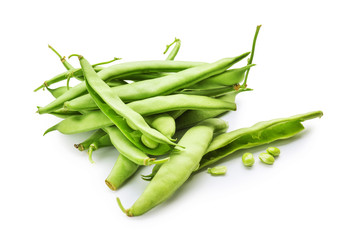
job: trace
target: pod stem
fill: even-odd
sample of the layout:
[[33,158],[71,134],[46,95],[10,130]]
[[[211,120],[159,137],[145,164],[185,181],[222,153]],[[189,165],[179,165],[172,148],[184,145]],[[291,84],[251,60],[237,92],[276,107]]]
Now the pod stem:
[[104,62],[98,63],[91,66],[94,67],[100,65],[108,64],[118,60],[119,60],[123,59],[121,58],[114,57],[114,59]]
[[67,82],[66,85],[68,91],[70,88],[70,81],[72,74],[69,74],[67,78]]
[[92,164],[95,163],[92,158],[92,155],[93,151],[97,149],[95,145],[93,144],[92,144],[89,146],[88,153],[89,160]]
[[[261,28],[261,25],[258,25],[256,28],[256,30],[253,41],[251,53],[250,58],[248,60],[248,66],[250,63],[251,65],[253,60],[255,48],[256,42],[260,28]],[[250,68],[248,68],[246,72],[245,78],[243,83],[241,87],[244,88],[248,87],[247,86],[247,79],[249,74]]]
[[171,44],[167,45],[166,46],[166,50],[162,53],[165,54],[166,54],[170,47],[177,42],[181,40],[177,38],[175,38],[175,39]]
[[83,145],[81,143],[79,144],[74,144],[74,147],[80,151],[84,151],[85,150]]
[[63,57],[50,45],[47,46],[59,57],[62,62],[65,61],[65,57]]
[[72,54],[68,56],[68,60],[69,59],[72,57],[77,56],[79,60],[80,59],[84,57],[83,56],[78,54]]
[[116,199],[116,200],[119,206],[119,207],[123,213],[127,215],[128,216],[133,216],[128,214],[128,209],[125,209],[122,204],[120,199],[119,198],[118,196]]
[[161,164],[166,162],[171,158],[169,157],[166,158],[157,160],[153,160],[148,163],[148,165],[159,164]]

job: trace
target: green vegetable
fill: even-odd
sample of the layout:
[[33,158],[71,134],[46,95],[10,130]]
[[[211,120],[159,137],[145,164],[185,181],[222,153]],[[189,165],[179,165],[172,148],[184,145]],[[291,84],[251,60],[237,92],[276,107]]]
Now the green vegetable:
[[[162,95],[167,95],[205,79],[216,74],[224,72],[224,71],[250,54],[248,52],[236,57],[230,58],[225,58],[210,64],[201,64],[198,66],[192,67],[182,71],[163,77],[142,81],[115,87],[108,90],[108,94],[113,94],[118,96],[122,101],[127,102],[139,100]],[[73,100],[88,106],[95,107],[94,101],[90,95],[87,94],[79,98]],[[97,74],[105,82],[105,78],[101,77],[106,69],[105,69]],[[172,63],[177,63],[177,61],[163,61],[170,64]],[[64,102],[68,100],[70,99],[65,99]],[[38,111],[41,112],[41,107]]]
[[259,156],[259,158],[263,163],[271,165],[273,164],[275,160],[273,156],[267,153],[261,153]]
[[267,153],[268,153],[275,157],[280,155],[280,152],[279,148],[273,147],[269,147],[266,149]]
[[221,175],[225,175],[227,170],[226,166],[216,166],[218,167],[209,168],[208,167],[207,172],[214,176]]
[[216,162],[234,152],[240,149],[244,149],[269,143],[281,139],[285,139],[295,135],[304,129],[304,127],[301,123],[303,121],[323,116],[323,114],[320,110],[307,113],[301,114],[286,118],[282,118],[260,122],[248,128],[242,128],[226,133],[224,133],[214,138],[207,150],[207,152],[202,159],[199,168],[200,169]]
[[242,157],[242,161],[244,165],[244,166],[249,167],[253,166],[255,162],[255,161],[254,157],[252,153],[244,153]]
[[118,158],[116,161],[114,166],[105,181],[106,185],[112,190],[116,190],[125,182],[138,170],[139,166],[139,165],[130,160],[121,154],[119,154]]
[[226,123],[220,119],[209,119],[193,127],[186,132],[178,143],[186,148],[172,151],[170,155],[170,160],[162,165],[143,193],[130,209],[124,209],[119,199],[117,199],[120,207],[128,216],[137,216],[143,214],[172,196],[175,191],[188,179],[191,174],[197,167],[201,158],[205,152],[206,149],[212,139],[214,132],[226,131],[227,127]]

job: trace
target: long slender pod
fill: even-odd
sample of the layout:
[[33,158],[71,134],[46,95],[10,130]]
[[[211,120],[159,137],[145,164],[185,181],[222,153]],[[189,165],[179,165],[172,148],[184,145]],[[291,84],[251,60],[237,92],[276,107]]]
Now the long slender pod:
[[[234,102],[229,102],[230,97],[223,100],[212,99],[208,97],[191,95],[183,95],[182,98],[178,98],[178,95],[172,95],[168,96],[163,96],[141,100],[127,104],[131,108],[135,111],[144,116],[153,115],[153,114],[169,112],[175,110],[189,109],[216,110],[224,111],[231,110],[235,110],[236,107]],[[100,110],[88,112],[82,115],[76,115],[68,118],[49,128],[44,134],[52,131],[57,130],[64,134],[72,134],[94,130],[104,127],[113,125],[113,122],[104,114]],[[126,121],[121,118],[117,118],[122,122],[120,122],[125,128]]]
[[[152,79],[116,87],[110,89],[110,94],[116,94],[122,101],[127,102],[134,101],[153,97],[163,95],[167,95],[183,88],[185,88],[191,85],[207,78],[214,75],[224,72],[225,70],[249,55],[249,51],[239,56],[231,58],[225,58],[210,64],[202,64],[199,66],[193,67],[164,77]],[[95,106],[92,99],[90,95],[87,94],[83,96],[74,100],[80,102],[89,106]],[[163,61],[166,63],[178,63],[175,61]],[[106,69],[98,73],[101,77],[101,73],[106,70]]]
[[[159,143],[174,145],[177,145],[158,131],[154,129],[149,126],[141,115],[133,110],[124,103],[122,101],[118,96],[111,93],[109,93],[111,88],[99,77],[87,60],[83,57],[79,56],[80,63],[82,67],[88,92],[90,93],[93,99],[101,110],[125,135],[129,135],[129,133],[126,134],[126,127],[121,127],[121,123],[124,119],[132,126],[137,130],[139,130],[142,134]],[[121,119],[118,121],[119,117]]]
[[143,214],[172,196],[175,191],[189,178],[191,174],[197,167],[205,151],[212,139],[214,132],[226,131],[227,127],[226,123],[220,119],[209,119],[193,127],[189,130],[186,133],[178,143],[186,147],[184,149],[172,151],[170,155],[170,160],[163,164],[157,173],[141,195],[131,208],[125,210],[118,199],[119,207],[129,216],[137,216]]
[[301,114],[286,118],[281,118],[268,121],[259,122],[251,127],[238,129],[227,133],[222,134],[214,138],[206,151],[206,155],[202,158],[200,168],[202,168],[214,163],[228,155],[240,149],[250,148],[275,141],[279,139],[283,139],[291,137],[295,135],[304,129],[303,125],[301,123],[303,121],[319,117],[320,118],[323,114],[320,110],[307,113]]
[[[201,62],[188,62],[174,61],[156,60],[154,61],[150,61],[130,62],[118,64],[113,65],[98,72],[100,78],[105,81],[115,78],[121,78],[130,75],[138,74],[142,73],[165,72],[175,72],[197,66],[205,64]],[[78,97],[87,91],[86,85],[84,81],[75,86],[66,93],[47,105],[43,107],[38,107],[38,112],[41,114],[50,112],[63,106],[64,102],[68,101],[77,97]],[[62,80],[66,79],[70,74],[78,74],[83,76],[82,69],[76,69],[76,70],[61,74],[64,78]],[[46,85],[48,81],[34,91],[44,87]],[[58,79],[59,81],[62,77],[60,75]],[[55,79],[52,80],[49,81],[55,82]],[[93,69],[96,71],[97,66]],[[91,99],[89,95],[87,96]]]
[[139,165],[130,160],[122,154],[119,154],[119,155],[111,171],[105,181],[106,185],[112,190],[116,190],[124,183],[138,170],[139,166]]
[[[222,109],[233,110],[237,107],[234,104],[225,102],[220,99],[215,99],[205,96],[201,96],[190,94],[185,94],[180,93],[171,95],[163,96],[157,96],[145,99],[134,101],[127,104],[129,107],[143,115],[145,115],[144,111],[149,114],[165,112],[166,108],[168,111],[186,109]],[[99,108],[91,98],[91,102],[83,101],[77,101],[81,98],[79,98],[64,103],[64,108],[70,110],[78,111],[91,110],[95,110]],[[217,90],[215,93],[225,93],[232,88],[223,87],[224,89]],[[206,91],[202,91],[202,93]]]

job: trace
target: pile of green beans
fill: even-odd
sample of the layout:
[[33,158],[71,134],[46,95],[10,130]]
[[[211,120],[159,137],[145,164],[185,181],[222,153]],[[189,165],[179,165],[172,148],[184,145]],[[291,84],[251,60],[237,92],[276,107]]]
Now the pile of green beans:
[[[303,121],[322,116],[322,111],[317,111],[258,123],[250,127],[227,132],[228,123],[219,117],[229,112],[237,110],[236,97],[239,93],[251,91],[247,86],[247,79],[250,69],[256,65],[252,63],[255,50],[256,40],[261,26],[257,26],[252,45],[252,51],[233,57],[224,58],[212,63],[192,61],[174,61],[182,44],[179,38],[166,47],[164,54],[173,46],[165,60],[154,60],[118,63],[106,67],[98,66],[111,63],[121,58],[92,65],[84,56],[77,54],[70,55],[78,58],[81,67],[75,68],[53,48],[48,46],[59,58],[66,70],[46,81],[34,90],[47,89],[54,99],[46,105],[38,108],[38,114],[50,114],[62,119],[59,123],[47,129],[43,135],[55,130],[65,134],[89,133],[89,137],[80,143],[73,145],[80,151],[88,151],[89,159],[93,164],[93,152],[104,147],[115,148],[119,154],[105,182],[111,190],[116,190],[129,180],[141,167],[153,165],[152,174],[142,175],[142,179],[150,182],[144,192],[130,208],[125,209],[117,197],[117,201],[121,210],[129,216],[142,215],[167,199],[185,183],[190,176],[226,157],[239,149],[246,149],[293,136],[304,130]],[[223,175],[227,172],[225,166],[207,169],[213,175]],[[241,67],[232,68],[233,65],[248,57],[247,64]],[[75,79],[80,82],[70,87],[70,81]],[[57,82],[60,86],[52,88]]]

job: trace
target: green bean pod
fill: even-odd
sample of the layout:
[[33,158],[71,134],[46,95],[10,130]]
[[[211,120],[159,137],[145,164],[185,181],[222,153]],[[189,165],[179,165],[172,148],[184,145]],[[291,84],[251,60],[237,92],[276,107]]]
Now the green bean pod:
[[[223,86],[234,85],[239,83],[243,81],[245,72],[252,67],[256,65],[254,64],[250,64],[243,67],[235,69],[230,69],[223,72],[219,74],[215,75],[203,80],[202,81],[189,86],[189,88],[197,89],[198,88],[209,88]],[[122,78],[112,78],[112,80],[126,80],[139,81],[152,79],[166,76],[174,74],[173,72],[156,72],[152,73],[147,73],[128,75]]]
[[[158,113],[165,113],[173,110],[190,109],[204,109],[212,111],[215,109],[221,109],[220,112],[235,109],[235,105],[236,104],[203,96],[187,95],[182,95],[178,98],[181,95],[170,95],[168,96],[163,96],[146,99],[126,104],[135,111],[144,116],[152,115]],[[64,134],[72,134],[94,130],[113,125],[110,119],[104,114],[98,110],[96,111],[91,111],[83,115],[78,115],[70,117],[47,129],[44,135],[49,132],[56,130]],[[177,129],[181,123],[177,121]],[[231,95],[235,96],[235,92]],[[229,99],[233,99],[230,96]],[[203,111],[205,114],[207,111]],[[223,100],[228,100],[228,98]],[[208,117],[204,119],[210,118]]]
[[179,142],[180,145],[185,146],[184,149],[171,151],[170,160],[163,164],[157,173],[142,194],[130,209],[125,210],[122,206],[119,200],[118,201],[120,208],[129,216],[137,216],[143,214],[172,196],[175,191],[188,179],[191,174],[197,167],[205,151],[212,139],[214,132],[219,131],[225,131],[227,127],[226,123],[220,119],[209,119],[189,129]]
[[98,129],[90,135],[87,139],[82,142],[78,144],[74,144],[74,147],[80,151],[83,151],[89,148],[89,147],[92,143],[106,134],[102,129]]
[[[200,96],[185,94],[175,94],[171,95],[163,96],[158,96],[140,100],[128,103],[127,105],[135,111],[143,115],[148,112],[148,115],[158,113],[175,110],[190,109],[196,110],[197,109],[218,109],[235,110],[236,105],[232,103],[224,103],[224,100],[220,100],[215,99],[205,96]],[[92,110],[99,109],[93,100],[89,103],[83,101],[78,98],[71,101],[65,102],[64,107],[65,109],[77,111]],[[229,89],[225,89],[220,92],[225,92]]]
[[122,154],[119,154],[119,155],[111,171],[105,181],[106,185],[112,190],[116,190],[134,174],[138,169],[140,165],[137,164],[127,158]]
[[[229,111],[229,110],[220,109],[218,110],[189,110],[179,116],[176,120],[176,124],[177,130],[179,130],[190,127],[197,123],[206,119],[216,117]],[[217,98],[220,100],[235,103],[235,99],[237,95],[238,94],[242,92],[249,91],[251,91],[251,89],[244,89],[240,88],[239,90],[234,90],[220,97]]]
[[160,96],[146,99],[129,103],[127,106],[145,116],[160,113],[176,110],[185,110],[192,109],[194,110],[199,109],[203,110],[208,109],[212,110],[215,109],[233,110],[234,112],[236,109],[236,104],[233,102],[225,101],[204,96],[191,95],[181,94],[174,94],[176,95]]
[[[205,64],[200,62],[169,61],[161,60],[157,60],[151,61],[130,62],[112,65],[112,66],[105,68],[98,72],[100,78],[105,81],[115,78],[122,78],[126,76],[144,73],[163,72],[171,72],[178,71]],[[80,96],[87,91],[86,87],[85,82],[82,82],[77,85],[72,88],[72,89],[44,107],[38,107],[38,112],[41,114],[47,113],[62,107],[65,102]],[[65,79],[71,74],[76,75],[74,74],[82,75],[82,69],[78,69],[64,73]],[[45,86],[43,83],[42,87],[37,88],[35,91]],[[89,97],[91,101],[90,95],[87,95],[89,101]],[[96,71],[96,68],[93,69]]]
[[[83,56],[78,56],[79,60],[82,67],[88,92],[89,92],[93,99],[104,114],[120,129],[122,133],[126,136],[130,134],[127,130],[126,125],[124,126],[121,125],[123,118],[130,122],[132,124],[144,135],[149,138],[159,143],[174,145],[177,145],[158,131],[154,129],[149,126],[141,115],[133,110],[124,103],[122,101],[117,95],[109,93],[110,87],[98,76],[89,63]],[[133,142],[136,142],[132,139],[129,139]]]
[[226,156],[240,149],[244,149],[269,143],[281,139],[289,138],[295,135],[304,129],[304,127],[301,123],[303,121],[319,117],[319,118],[324,114],[320,111],[314,111],[308,113],[296,115],[291,117],[275,119],[273,120],[260,122],[248,128],[243,128],[219,135],[213,139],[201,161],[199,169],[200,169],[216,162]]
[[[248,56],[249,52],[247,52],[239,56],[231,58],[225,58],[210,64],[201,64],[200,66],[192,67],[174,74],[168,75],[164,77],[152,79],[120,86],[112,88],[108,94],[116,94],[119,98],[125,102],[129,102],[162,95],[167,95],[176,91],[180,89],[185,88],[191,85],[216,74],[222,73],[228,68],[239,61]],[[86,106],[95,106],[92,99],[90,95],[86,94],[76,100]],[[97,74],[101,77],[101,73],[107,69],[105,69]],[[166,62],[171,62],[176,63],[176,61],[163,61]]]

